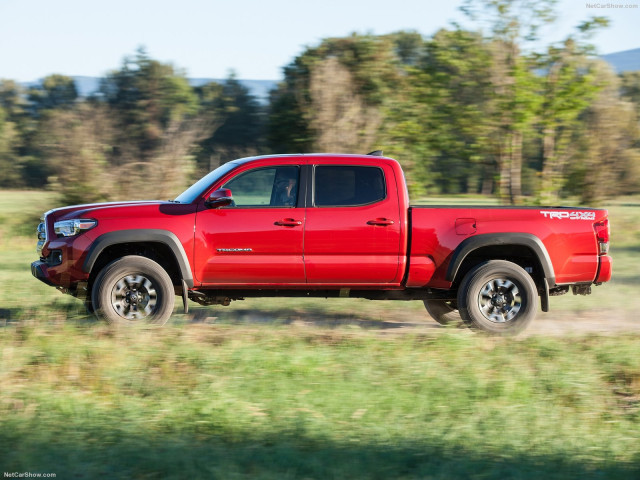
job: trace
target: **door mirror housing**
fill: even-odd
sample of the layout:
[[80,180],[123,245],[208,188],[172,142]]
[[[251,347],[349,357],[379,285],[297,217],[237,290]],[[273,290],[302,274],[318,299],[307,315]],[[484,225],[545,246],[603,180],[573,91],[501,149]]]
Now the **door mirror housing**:
[[206,208],[218,208],[231,205],[233,204],[233,198],[231,190],[226,188],[221,188],[211,193],[211,194],[205,202]]

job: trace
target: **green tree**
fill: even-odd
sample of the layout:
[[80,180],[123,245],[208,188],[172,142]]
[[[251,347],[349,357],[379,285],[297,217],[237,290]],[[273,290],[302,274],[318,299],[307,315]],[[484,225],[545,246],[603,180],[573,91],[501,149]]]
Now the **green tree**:
[[579,195],[582,202],[589,204],[600,204],[605,198],[621,194],[638,193],[640,189],[640,150],[637,146],[640,136],[637,111],[634,104],[620,97],[621,82],[619,77],[613,73],[608,65],[600,61],[595,64],[593,69],[595,80],[599,87],[596,98],[582,114],[582,129],[574,136],[578,151],[570,165],[566,189],[568,193]]
[[254,96],[236,79],[235,74],[231,74],[222,84],[214,82],[196,88],[202,112],[210,117],[215,118],[216,128],[213,134],[200,143],[200,150],[198,154],[198,163],[210,170],[222,163],[239,157],[257,154],[263,145],[264,115],[263,108]]
[[22,87],[15,81],[6,79],[0,79],[0,106],[5,110],[6,118],[10,121],[17,122],[25,113],[26,102],[24,98],[25,94]]
[[[362,152],[372,144],[381,122],[368,116],[379,117],[379,112],[397,93],[402,82],[403,66],[399,51],[409,61],[412,57],[413,46],[406,35],[402,36],[402,42],[396,43],[397,34],[385,36],[361,35],[354,34],[348,37],[325,39],[316,47],[309,48],[284,69],[285,78],[271,98],[267,137],[272,148],[282,151],[306,151],[337,147]],[[335,135],[337,122],[345,137],[344,141]],[[343,109],[340,102],[346,102]],[[346,141],[347,135],[351,140]]]
[[44,78],[41,85],[30,89],[28,94],[28,98],[31,104],[31,111],[33,115],[38,116],[44,111],[56,109],[69,109],[73,107],[78,97],[74,80],[70,77],[57,74],[53,74]]
[[100,90],[103,99],[111,106],[119,127],[123,142],[135,147],[135,155],[144,158],[151,158],[161,145],[164,132],[172,125],[194,116],[198,110],[198,100],[184,73],[167,64],[151,59],[143,49],[139,49],[135,57],[126,57],[120,69],[109,74],[102,82]]
[[16,144],[16,131],[12,122],[8,121],[8,116],[4,108],[0,105],[0,187],[14,187],[21,184],[21,174],[19,167],[16,163],[15,142]]
[[0,182],[3,186],[12,187],[20,186],[33,187],[41,187],[45,185],[50,172],[34,144],[34,139],[38,129],[39,120],[33,117],[31,107],[27,99],[27,93],[18,83],[12,80],[0,80],[0,108],[3,117],[0,138],[1,148],[0,175],[5,180]]
[[557,0],[466,0],[461,9],[469,18],[487,26],[490,32],[487,37],[491,40],[493,55],[491,74],[491,81],[493,85],[496,109],[493,143],[499,171],[499,195],[502,200],[517,204],[521,202],[522,193],[523,141],[530,133],[540,99],[535,90],[536,80],[531,55],[523,55],[523,48],[531,42],[538,40],[540,27],[555,21],[554,8]]
[[624,72],[621,76],[621,95],[635,104],[638,115],[640,118],[640,71],[636,71],[632,72]]
[[287,72],[285,67],[285,80],[274,90],[270,94],[266,134],[267,143],[270,149],[275,152],[294,153],[307,153],[312,151],[314,141],[310,126],[304,114],[304,110],[299,100],[300,92],[297,79]]
[[0,187],[15,187],[23,184],[22,175],[22,164],[21,151],[22,139],[20,127],[23,121],[24,109],[25,104],[22,89],[15,81],[0,79]]
[[[489,125],[487,119],[492,116],[491,87],[489,80],[491,53],[481,35],[457,29],[452,31],[441,30],[423,44],[422,55],[416,65],[408,69],[404,98],[390,111],[384,134],[390,134],[401,151],[411,159],[411,171],[426,192],[453,193],[475,190],[482,184],[491,191],[491,184],[493,177],[493,161],[488,152]],[[420,193],[420,189],[413,185],[414,192]]]
[[576,152],[574,143],[576,131],[581,128],[580,114],[592,103],[599,88],[593,72],[593,63],[586,57],[584,49],[571,38],[564,42],[561,48],[551,46],[542,58],[541,67],[545,68],[545,74],[541,79],[541,96],[543,100],[538,116],[538,120],[542,141],[542,161],[538,194],[538,202],[546,204],[556,203],[565,181],[567,164]]
[[195,171],[195,156],[199,142],[211,135],[216,127],[210,113],[201,110],[197,96],[183,72],[170,65],[151,59],[141,48],[134,57],[126,57],[120,69],[109,74],[101,84],[100,95],[92,100],[93,104],[106,104],[109,118],[114,126],[113,149],[109,155],[108,162],[112,171],[121,172],[113,180],[118,183],[110,189],[110,194],[118,197],[167,198],[175,195],[191,181]]

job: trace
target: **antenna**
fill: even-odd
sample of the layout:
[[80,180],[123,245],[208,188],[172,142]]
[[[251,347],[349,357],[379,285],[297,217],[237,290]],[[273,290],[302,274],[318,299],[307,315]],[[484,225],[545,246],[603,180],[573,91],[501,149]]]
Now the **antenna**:
[[374,156],[383,156],[383,151],[381,150],[376,150],[367,154],[367,155]]

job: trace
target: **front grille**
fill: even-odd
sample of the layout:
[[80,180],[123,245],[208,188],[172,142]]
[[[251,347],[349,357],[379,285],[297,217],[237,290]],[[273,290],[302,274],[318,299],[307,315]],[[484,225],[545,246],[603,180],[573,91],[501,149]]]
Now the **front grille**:
[[46,243],[47,239],[46,215],[41,218],[42,222],[38,225],[37,230],[37,236],[38,240],[36,250],[37,253],[41,256],[44,245]]

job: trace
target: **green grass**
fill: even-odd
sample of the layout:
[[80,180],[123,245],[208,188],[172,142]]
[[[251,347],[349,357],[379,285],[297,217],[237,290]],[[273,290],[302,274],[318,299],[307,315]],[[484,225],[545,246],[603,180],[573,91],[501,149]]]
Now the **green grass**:
[[[640,335],[548,337],[491,339],[462,330],[438,328],[428,320],[420,302],[376,302],[361,300],[253,299],[226,307],[193,308],[195,315],[187,317],[177,312],[167,328],[115,330],[87,318],[79,302],[32,278],[28,264],[35,259],[35,227],[42,212],[53,207],[51,194],[0,191],[0,469],[7,472],[55,472],[58,478],[366,478],[585,479],[639,478],[640,472]],[[614,279],[587,297],[552,298],[552,316],[594,312],[614,321],[621,316],[636,318],[639,307],[640,198],[629,198],[610,203]],[[394,320],[421,326],[408,332],[392,328]]]
[[0,462],[5,471],[57,472],[59,478],[519,478],[633,478],[640,473],[640,351],[637,347],[640,337],[587,338],[576,341],[536,338],[519,341],[491,339],[455,331],[435,336],[382,336],[375,332],[300,328],[199,325],[174,325],[163,329],[114,331],[104,327],[66,324],[41,326],[26,324],[0,331],[3,360],[0,366]]

